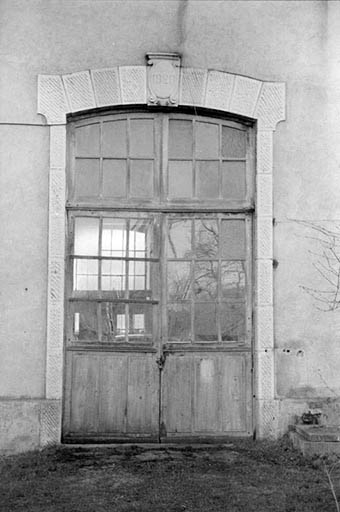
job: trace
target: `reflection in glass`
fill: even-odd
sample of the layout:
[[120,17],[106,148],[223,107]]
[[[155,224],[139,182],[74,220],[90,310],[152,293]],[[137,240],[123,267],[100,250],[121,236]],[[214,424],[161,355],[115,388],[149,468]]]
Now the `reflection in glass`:
[[190,341],[191,337],[191,305],[188,301],[183,303],[171,304],[168,305],[168,337],[169,341]]
[[106,302],[101,304],[102,330],[102,341],[118,341],[125,342],[126,323],[125,304],[120,304]]
[[102,256],[111,257],[125,257],[126,245],[126,221],[122,219],[103,218],[102,239]]
[[226,303],[221,305],[220,319],[221,327],[221,333],[222,341],[243,341],[245,338],[245,303]]
[[152,225],[150,220],[146,219],[131,219],[130,222],[129,245],[129,257],[138,258],[144,258],[151,257],[152,231]]
[[150,338],[152,333],[153,315],[153,306],[150,304],[133,304],[129,304],[129,340],[137,339],[148,337]]
[[189,299],[191,296],[191,281],[190,262],[174,261],[169,261],[168,264],[167,273],[168,293],[168,297],[169,301],[180,301]]
[[74,290],[80,291],[91,290],[98,290],[98,260],[86,259],[80,259],[76,258],[74,261],[74,280],[73,278],[74,286]]
[[219,242],[217,221],[214,219],[202,219],[195,221],[195,254],[197,258],[202,259],[208,259],[217,256],[218,252],[218,242]]
[[223,261],[221,264],[221,281],[222,297],[225,299],[240,299],[245,297],[245,275],[244,266],[243,262],[239,261]]
[[75,129],[76,156],[91,157],[99,156],[99,151],[100,145],[99,141],[100,127],[99,123],[94,124],[90,124],[85,126],[80,126]]
[[195,263],[194,287],[195,301],[209,301],[217,299],[218,268],[218,262],[214,261],[200,261]]
[[76,217],[75,220],[74,252],[75,255],[82,256],[98,256],[99,225],[99,219],[97,219],[86,217]]
[[[107,291],[123,292],[126,288],[125,277],[125,261],[121,260],[102,260],[102,273],[101,284],[102,290]],[[123,293],[118,293],[117,296],[123,296]]]
[[126,120],[118,120],[116,121],[103,122],[102,127],[102,153],[104,157],[123,158],[127,156],[127,139]]
[[125,160],[103,159],[103,197],[126,197],[127,164]]
[[143,160],[130,160],[130,197],[142,198],[153,197],[154,192],[153,189],[154,178],[153,173],[153,161]]
[[168,235],[168,258],[190,258],[192,254],[192,242],[191,244],[192,232],[191,228],[192,226],[192,220],[171,219],[169,220]]
[[149,263],[144,261],[136,261],[132,260],[134,261],[129,261],[129,290],[141,290],[145,291],[150,288],[149,279]]
[[74,339],[84,341],[89,340],[94,340],[98,338],[97,327],[97,303],[85,302],[81,302],[72,304],[73,314],[73,335]]
[[218,304],[210,302],[204,303],[195,303],[194,324],[195,341],[218,341],[217,320],[217,310]]
[[76,197],[96,197],[99,195],[100,175],[100,160],[92,158],[93,159],[76,158],[75,167],[75,193]]
[[153,119],[130,119],[130,156],[135,157],[153,157],[154,145]]

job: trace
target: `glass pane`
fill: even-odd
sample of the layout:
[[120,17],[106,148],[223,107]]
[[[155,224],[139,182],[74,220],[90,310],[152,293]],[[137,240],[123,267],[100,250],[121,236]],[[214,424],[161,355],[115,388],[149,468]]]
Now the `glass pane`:
[[202,259],[209,259],[217,256],[218,252],[218,243],[219,239],[218,234],[218,228],[217,221],[213,219],[202,219],[195,221],[195,254],[197,258]]
[[190,220],[169,219],[168,230],[168,258],[191,258],[192,254],[192,221]]
[[217,320],[217,303],[207,303],[195,303],[195,310],[194,323],[195,341],[218,341]]
[[153,173],[153,161],[131,160],[130,165],[130,196],[135,197],[153,197],[153,184],[154,180]]
[[108,302],[104,302],[101,306],[102,334],[102,341],[108,341],[125,342],[125,337],[127,324],[126,323],[125,304],[117,304]]
[[237,200],[245,198],[246,194],[246,166],[245,162],[222,162],[222,194],[223,198],[228,198]]
[[127,131],[126,127],[127,123],[126,120],[120,120],[118,121],[104,122],[102,126],[102,155],[105,157],[126,158],[127,154]]
[[217,299],[218,268],[218,263],[213,261],[202,261],[198,262],[195,262],[194,287],[194,293],[196,301],[211,301]]
[[99,124],[93,124],[85,126],[77,127],[75,130],[76,156],[88,157],[92,157],[99,156],[99,151],[100,146],[99,141],[99,135],[100,131],[99,128]]
[[99,219],[87,217],[76,217],[75,220],[74,248],[74,254],[81,256],[98,256],[99,226]]
[[125,197],[126,195],[127,165],[126,160],[113,160],[103,159],[103,197]]
[[72,303],[71,308],[73,315],[73,335],[74,339],[86,341],[91,340],[98,340],[97,323],[97,303],[89,302],[79,302],[77,303]]
[[126,221],[122,219],[103,218],[102,239],[102,256],[113,257],[125,257],[126,251]]
[[168,304],[168,341],[191,341],[191,304],[187,302],[186,303],[174,304]]
[[196,158],[202,159],[215,158],[219,158],[219,125],[210,123],[202,122],[197,122],[195,126],[196,142]]
[[149,219],[130,219],[129,246],[129,257],[138,258],[145,258],[154,256],[152,249],[152,221]]
[[168,293],[168,297],[169,301],[178,301],[190,299],[191,295],[191,281],[190,262],[172,261],[168,262],[167,273]]
[[130,122],[130,156],[135,157],[153,157],[154,149],[154,140],[153,123],[153,119],[132,119]]
[[102,260],[102,270],[101,287],[103,291],[111,291],[116,293],[112,296],[116,298],[123,297],[126,286],[126,280],[125,261],[121,260]]
[[150,338],[152,336],[153,314],[153,306],[150,304],[129,304],[129,341],[138,340],[146,337]]
[[77,257],[74,261],[74,277],[73,281],[74,285],[74,290],[78,291],[93,290],[98,290],[98,260],[86,259],[77,259]]
[[219,195],[219,174],[218,176],[219,162],[217,161],[200,161],[196,163],[196,181],[197,197],[202,198],[217,198]]
[[232,261],[224,261],[221,265],[221,279],[222,297],[225,299],[241,299],[245,297],[245,277],[244,264],[239,261],[234,262]]
[[242,220],[223,220],[221,224],[221,257],[232,260],[245,259],[245,222]]
[[193,139],[192,132],[192,121],[176,120],[169,120],[169,158],[184,159],[192,159],[192,143]]
[[231,158],[245,158],[246,154],[246,132],[228,127],[222,127],[222,157]]
[[169,161],[169,169],[168,184],[169,182],[168,193],[169,197],[180,198],[190,198],[193,196],[192,169],[192,161]]
[[227,304],[223,303],[225,304],[221,304],[220,320],[221,328],[221,333],[222,341],[241,341],[245,339],[245,307],[244,303],[237,303]]
[[97,197],[99,194],[99,159],[83,159],[77,158],[75,168],[75,193],[77,197]]
[[149,262],[141,261],[129,260],[129,290],[138,291],[145,291],[150,290],[150,275]]

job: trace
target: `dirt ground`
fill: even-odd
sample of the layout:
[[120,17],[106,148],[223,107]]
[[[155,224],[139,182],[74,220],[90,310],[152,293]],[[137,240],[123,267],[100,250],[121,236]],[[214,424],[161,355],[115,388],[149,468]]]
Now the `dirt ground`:
[[336,460],[306,459],[293,450],[286,439],[276,443],[235,440],[226,445],[163,447],[159,449],[141,446],[61,447],[19,455],[0,457],[0,510],[8,512],[107,512],[233,512],[239,511],[274,512],[278,511],[291,512],[337,511],[336,505],[325,470],[333,468],[331,479],[335,487],[335,491],[340,497],[340,470]]

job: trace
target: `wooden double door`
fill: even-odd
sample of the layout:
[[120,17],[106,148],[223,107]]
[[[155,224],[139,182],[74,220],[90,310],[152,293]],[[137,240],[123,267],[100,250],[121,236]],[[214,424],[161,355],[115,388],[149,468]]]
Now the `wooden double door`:
[[251,264],[248,256],[251,233],[251,217],[245,214],[191,213],[81,212],[70,213],[70,264],[67,314],[65,395],[63,437],[66,442],[194,440],[219,439],[228,436],[252,435],[251,292]]

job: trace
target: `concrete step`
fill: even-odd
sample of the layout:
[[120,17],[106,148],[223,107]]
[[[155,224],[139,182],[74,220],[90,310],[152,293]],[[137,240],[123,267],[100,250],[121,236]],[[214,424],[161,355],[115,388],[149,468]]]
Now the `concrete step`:
[[304,456],[335,454],[340,454],[340,426],[306,425],[296,425],[291,428],[290,434],[290,438],[295,448],[302,452]]

